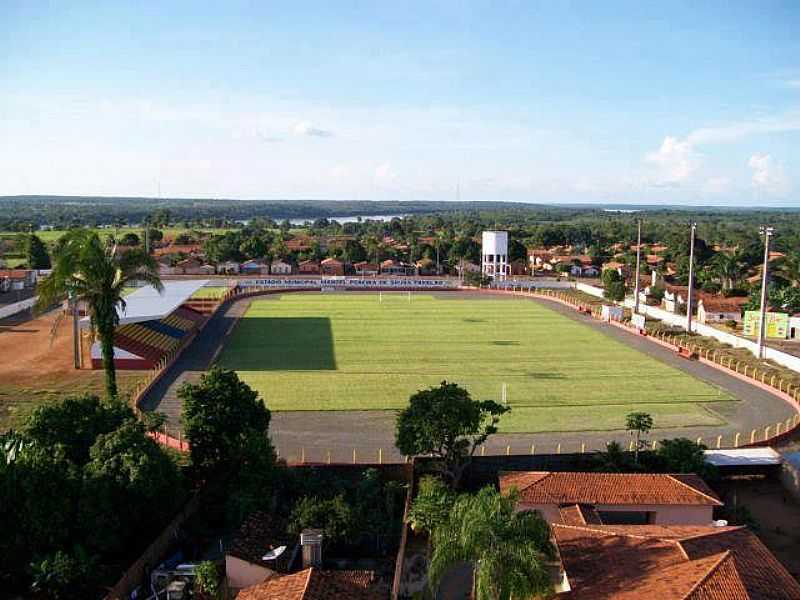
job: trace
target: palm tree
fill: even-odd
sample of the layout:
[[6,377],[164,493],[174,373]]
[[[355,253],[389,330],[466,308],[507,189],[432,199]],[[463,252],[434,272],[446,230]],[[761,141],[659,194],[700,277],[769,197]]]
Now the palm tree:
[[38,286],[37,309],[45,309],[67,297],[72,301],[83,301],[86,305],[90,316],[92,329],[100,339],[106,389],[109,399],[115,399],[118,394],[114,361],[114,331],[119,322],[118,308],[126,308],[122,290],[134,281],[140,281],[151,285],[161,292],[163,288],[158,272],[157,262],[142,250],[136,249],[117,256],[114,240],[102,241],[96,232],[86,229],[76,229],[68,233],[62,238],[54,261],[52,273]]
[[477,600],[496,600],[527,599],[539,596],[545,597],[552,592],[552,585],[546,562],[555,560],[555,550],[550,540],[550,531],[546,522],[534,511],[514,512],[519,497],[515,490],[505,497],[491,487],[486,487],[474,495],[463,494],[455,503],[446,522],[435,528],[432,537],[433,553],[429,570],[429,579],[432,589],[439,585],[444,575],[452,567],[466,562],[474,565],[473,597]]
[[712,260],[712,271],[714,275],[719,281],[724,291],[733,289],[742,277],[744,273],[745,267],[741,253],[738,249],[731,253],[723,251],[717,253]]

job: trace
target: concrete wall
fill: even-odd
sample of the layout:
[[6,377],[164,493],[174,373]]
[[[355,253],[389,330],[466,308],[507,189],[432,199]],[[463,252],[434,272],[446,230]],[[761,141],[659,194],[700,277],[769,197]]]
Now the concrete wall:
[[275,572],[265,567],[251,563],[230,555],[226,554],[225,558],[226,568],[226,575],[228,579],[228,586],[236,589],[240,589],[258,584],[275,575]]
[[36,296],[19,302],[0,307],[0,319],[8,317],[33,307],[37,299]]

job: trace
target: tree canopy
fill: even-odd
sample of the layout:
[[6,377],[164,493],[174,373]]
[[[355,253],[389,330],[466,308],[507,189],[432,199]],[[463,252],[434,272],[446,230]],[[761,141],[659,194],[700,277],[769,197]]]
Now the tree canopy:
[[420,455],[429,454],[438,458],[440,471],[454,486],[458,485],[464,469],[476,450],[491,435],[496,433],[499,418],[511,409],[491,400],[477,401],[472,399],[468,391],[454,383],[443,381],[439,386],[416,392],[410,398],[408,406],[399,412],[396,423],[396,445],[404,455]]
[[182,416],[185,434],[190,444],[192,465],[199,477],[206,478],[238,470],[247,457],[246,449],[253,443],[252,438],[256,436],[266,440],[270,421],[270,412],[258,397],[258,393],[242,382],[234,371],[214,367],[204,375],[198,384],[185,383],[177,393],[183,402]]

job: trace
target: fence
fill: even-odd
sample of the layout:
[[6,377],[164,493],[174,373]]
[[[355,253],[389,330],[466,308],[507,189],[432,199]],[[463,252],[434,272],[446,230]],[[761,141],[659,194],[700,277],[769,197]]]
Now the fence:
[[[141,584],[148,572],[158,565],[169,548],[177,539],[180,529],[187,520],[196,513],[201,504],[201,497],[198,493],[190,499],[181,511],[167,526],[157,538],[153,541],[136,561],[125,572],[104,598],[104,600],[127,600],[133,590]],[[147,593],[141,597],[146,597],[151,594]]]

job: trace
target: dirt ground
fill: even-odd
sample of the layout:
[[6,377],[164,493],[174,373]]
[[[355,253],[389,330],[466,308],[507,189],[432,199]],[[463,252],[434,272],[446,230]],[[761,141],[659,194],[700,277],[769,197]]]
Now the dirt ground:
[[779,480],[771,479],[742,478],[727,480],[719,485],[719,491],[727,507],[737,505],[747,507],[755,522],[754,531],[761,540],[796,579],[800,580],[800,505],[782,486]]
[[[103,375],[101,371],[75,370],[72,361],[72,336],[70,320],[62,319],[57,324],[58,310],[35,318],[25,317],[0,321],[0,431],[19,426],[34,407],[66,396],[90,392],[103,395]],[[123,395],[131,389],[142,375],[136,372],[118,372],[118,382]]]

